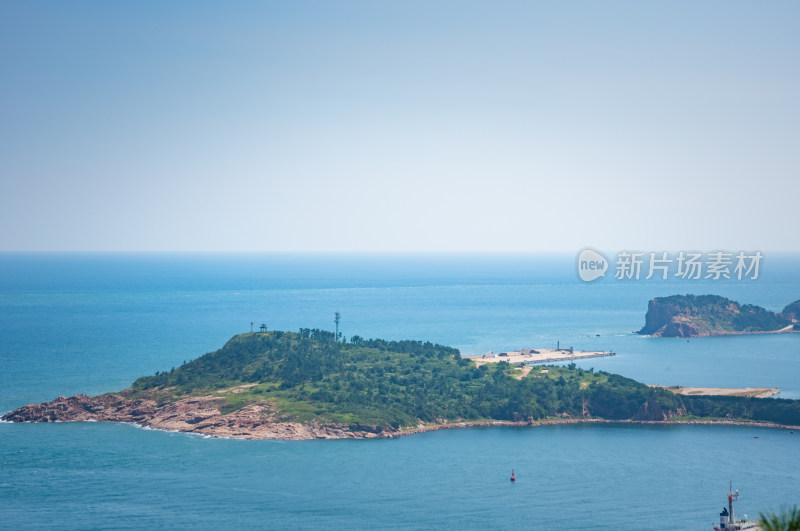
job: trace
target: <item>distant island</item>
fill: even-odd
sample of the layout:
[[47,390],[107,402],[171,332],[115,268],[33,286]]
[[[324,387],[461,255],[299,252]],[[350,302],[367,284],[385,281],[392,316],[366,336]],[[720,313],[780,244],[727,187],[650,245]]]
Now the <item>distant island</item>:
[[800,325],[797,324],[800,313],[800,300],[787,305],[781,313],[775,313],[758,306],[739,303],[718,295],[692,295],[688,294],[656,298],[649,301],[645,326],[637,333],[645,335],[668,337],[695,337],[721,335],[788,332],[800,330]]
[[276,331],[248,333],[232,337],[224,347],[170,370],[137,379],[128,390],[93,397],[81,395],[25,406],[2,416],[8,422],[99,421],[127,422],[149,427],[221,437],[290,439],[391,437],[450,427],[484,425],[528,425],[576,422],[763,422],[772,425],[800,425],[800,401],[718,396],[683,396],[611,373],[580,370],[574,364],[524,370],[504,362],[480,365],[460,355],[458,349],[419,341],[389,341],[354,337],[347,343],[330,331],[302,329],[297,333]]

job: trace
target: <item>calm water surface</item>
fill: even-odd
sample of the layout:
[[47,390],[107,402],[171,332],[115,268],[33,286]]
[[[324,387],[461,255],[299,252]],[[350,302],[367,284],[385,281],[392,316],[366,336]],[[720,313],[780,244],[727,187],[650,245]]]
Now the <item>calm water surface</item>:
[[[567,426],[530,429],[497,428],[442,431],[389,441],[249,441],[215,440],[109,423],[0,425],[0,528],[262,527],[267,528],[576,528],[654,529],[668,522],[673,529],[710,529],[724,503],[729,479],[742,494],[739,510],[748,514],[800,501],[800,433],[767,429],[690,426]],[[800,335],[731,337],[685,340],[640,337],[629,332],[642,327],[649,298],[677,293],[714,293],[777,310],[800,296],[795,272],[800,271],[800,256],[766,256],[762,277],[755,282],[615,281],[608,279],[589,285],[576,281],[572,255],[445,256],[119,255],[34,255],[0,254],[0,411],[77,392],[93,394],[126,388],[138,376],[164,370],[221,346],[230,336],[266,321],[270,329],[331,328],[334,311],[342,312],[342,332],[369,337],[424,339],[455,346],[466,354],[560,344],[583,349],[615,350],[615,357],[584,360],[580,366],[616,372],[648,383],[719,386],[781,387],[783,397],[800,398]],[[516,485],[507,480],[512,467],[518,472]]]

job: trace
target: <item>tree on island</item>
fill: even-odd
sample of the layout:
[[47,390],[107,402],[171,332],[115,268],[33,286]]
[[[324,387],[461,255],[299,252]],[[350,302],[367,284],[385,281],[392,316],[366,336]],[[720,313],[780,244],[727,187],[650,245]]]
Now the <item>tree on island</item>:
[[335,336],[337,340],[340,338],[339,331],[339,325],[341,316],[339,311],[335,312],[335,320],[334,318],[336,329]]

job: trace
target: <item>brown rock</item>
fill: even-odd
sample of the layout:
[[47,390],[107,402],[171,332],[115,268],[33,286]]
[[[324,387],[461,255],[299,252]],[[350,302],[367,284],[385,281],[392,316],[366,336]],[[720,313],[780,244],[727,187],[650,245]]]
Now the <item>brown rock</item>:
[[156,429],[194,433],[210,436],[252,439],[313,439],[368,438],[391,435],[393,430],[386,431],[377,426],[359,425],[351,427],[344,425],[322,425],[280,421],[275,418],[275,410],[271,404],[253,404],[228,414],[222,414],[216,402],[212,399],[192,397],[159,406],[154,400],[133,400],[117,394],[94,396],[78,395],[67,398],[62,396],[50,402],[26,405],[3,416],[3,420],[15,422],[98,421],[128,422]]

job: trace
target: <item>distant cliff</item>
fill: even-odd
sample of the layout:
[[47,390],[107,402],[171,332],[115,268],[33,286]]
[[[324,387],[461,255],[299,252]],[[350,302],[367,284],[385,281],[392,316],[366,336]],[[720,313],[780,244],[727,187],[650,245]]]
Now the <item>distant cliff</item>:
[[793,323],[786,311],[800,312],[800,301],[787,306],[783,314],[777,314],[758,306],[739,303],[717,295],[674,295],[667,297],[661,297],[649,300],[645,326],[637,333],[647,335],[669,337],[692,337],[717,335],[781,332]]

